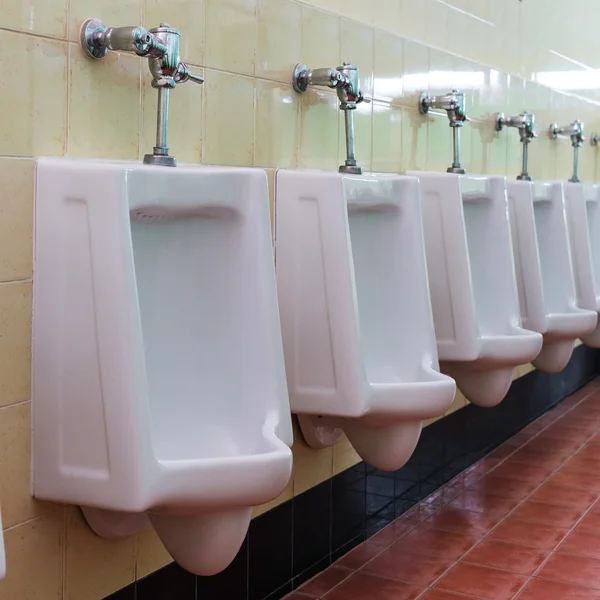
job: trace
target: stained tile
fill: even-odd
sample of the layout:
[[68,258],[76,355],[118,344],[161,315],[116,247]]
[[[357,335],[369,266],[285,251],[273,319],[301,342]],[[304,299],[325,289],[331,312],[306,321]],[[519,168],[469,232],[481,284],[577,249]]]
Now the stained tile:
[[508,542],[492,540],[486,539],[476,546],[463,560],[467,562],[511,572],[526,575],[532,575],[547,557],[547,551],[540,549],[536,549]]
[[527,501],[516,509],[512,516],[519,519],[540,523],[553,526],[570,528],[578,521],[585,512],[583,509],[579,509],[530,501]]
[[600,590],[600,560],[595,559],[582,556],[576,556],[559,552],[551,557],[538,574],[542,578],[576,584]]
[[531,500],[541,502],[560,505],[569,507],[587,509],[592,505],[597,498],[597,494],[551,482],[545,484],[531,496]]
[[405,518],[397,519],[392,523],[386,527],[369,539],[369,542],[376,545],[385,547],[389,546],[416,528],[420,523],[424,521],[426,517],[417,517],[413,518]]
[[353,575],[330,593],[326,596],[326,600],[363,600],[368,597],[371,600],[414,600],[423,592],[425,588],[402,582],[387,579],[379,577],[359,571]]
[[303,585],[296,591],[311,596],[321,597],[327,594],[352,574],[352,570],[336,566],[332,566]]
[[527,585],[523,592],[519,595],[518,600],[600,600],[600,592],[589,588],[570,584],[534,578]]
[[465,596],[461,594],[457,594],[443,590],[439,589],[432,589],[421,596],[420,600],[468,600],[468,598],[474,598],[471,596]]
[[556,547],[561,540],[565,537],[570,529],[558,527],[555,525],[548,525],[520,520],[511,516],[497,526],[487,539],[494,540],[503,540],[505,541],[546,550],[551,550]]
[[409,551],[432,556],[458,559],[471,549],[478,540],[478,536],[468,535],[440,530],[435,530],[424,526],[420,526],[397,543],[397,547]]
[[454,564],[454,558],[428,556],[423,554],[416,554],[409,552],[402,546],[395,545],[385,551],[370,562],[363,570],[383,577],[387,577],[427,587],[434,583],[440,576]]
[[566,539],[559,548],[559,552],[570,554],[590,557],[600,560],[600,530],[593,533],[577,527]]
[[352,550],[336,561],[335,566],[348,568],[355,570],[359,569],[373,558],[382,552],[381,546],[370,543],[367,541]]
[[470,595],[487,600],[507,600],[513,597],[527,580],[525,576],[486,567],[464,563],[460,563],[451,570],[436,586],[442,589]]

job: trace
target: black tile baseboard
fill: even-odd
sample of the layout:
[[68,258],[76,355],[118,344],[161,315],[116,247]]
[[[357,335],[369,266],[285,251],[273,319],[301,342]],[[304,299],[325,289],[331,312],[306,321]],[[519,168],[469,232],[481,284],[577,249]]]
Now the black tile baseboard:
[[600,352],[579,345],[565,369],[556,375],[534,371],[514,381],[507,396],[499,406],[488,409],[470,405],[425,428],[414,454],[404,467],[394,472],[384,472],[360,463],[253,520],[246,540],[234,562],[222,573],[213,577],[195,577],[173,563],[110,596],[107,600],[278,600],[316,574],[400,515],[595,377],[600,374]]

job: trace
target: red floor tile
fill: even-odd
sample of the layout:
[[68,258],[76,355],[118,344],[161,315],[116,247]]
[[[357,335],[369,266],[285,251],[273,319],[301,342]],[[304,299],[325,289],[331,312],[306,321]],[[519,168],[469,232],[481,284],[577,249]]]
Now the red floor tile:
[[285,596],[284,600],[306,600],[310,598],[314,598],[313,596],[303,595],[295,593],[290,594],[292,595]]
[[580,415],[568,414],[561,420],[561,424],[571,427],[577,428],[588,432],[590,436],[594,436],[600,427],[600,418],[596,417],[591,419]]
[[600,561],[586,557],[564,554],[559,552],[551,557],[538,574],[541,578],[571,583],[593,588],[600,590]]
[[336,566],[332,566],[321,573],[301,586],[297,591],[308,595],[312,595],[319,598],[323,596],[352,574],[352,570],[340,568]]
[[349,568],[353,570],[358,570],[370,560],[380,553],[382,552],[382,547],[371,543],[368,541],[361,544],[335,562],[335,566]]
[[408,552],[402,547],[395,545],[382,553],[365,566],[364,570],[370,573],[427,587],[431,585],[445,573],[455,562],[453,558],[446,558],[430,556]]
[[487,539],[498,540],[503,540],[527,546],[548,550],[552,550],[559,544],[569,531],[569,529],[556,527],[555,525],[548,525],[520,520],[511,516],[499,525],[490,535]]
[[458,509],[449,506],[440,510],[424,522],[424,525],[428,525],[436,529],[471,534],[475,536],[483,537],[489,531],[499,523],[502,517],[492,517],[482,512]]
[[476,536],[432,529],[429,527],[422,525],[415,530],[400,540],[396,545],[406,551],[445,558],[449,558],[457,560],[476,544],[479,538]]
[[571,471],[578,471],[587,473],[594,472],[600,472],[600,458],[590,458],[577,454],[564,465]]
[[541,502],[551,504],[555,504],[568,507],[579,508],[586,510],[594,503],[597,497],[595,493],[581,490],[568,486],[560,485],[554,482],[550,482],[544,484],[540,489],[533,494],[530,499],[537,502]]
[[466,563],[460,563],[435,586],[438,588],[474,596],[486,600],[511,600],[527,580],[525,576],[490,568]]
[[511,457],[511,461],[543,467],[553,471],[559,466],[567,461],[569,457],[562,455],[556,455],[543,451],[539,451],[525,446],[524,448],[519,450]]
[[587,531],[594,533],[600,534],[600,505],[590,511],[582,520],[576,529]]
[[484,492],[471,490],[465,492],[452,501],[448,506],[457,509],[468,510],[483,513],[492,518],[501,518],[505,516],[518,505],[519,500],[490,495]]
[[563,423],[562,419],[552,425],[544,431],[544,436],[551,439],[566,440],[574,442],[584,443],[593,435],[593,431],[588,427],[579,427]]
[[414,600],[426,589],[424,588],[402,582],[383,578],[359,571],[326,596],[326,600]]
[[600,445],[600,433],[597,433],[595,436],[590,439],[588,443],[592,445]]
[[518,600],[600,600],[600,591],[596,591],[592,589],[574,585],[534,578],[527,585],[523,592],[518,596]]
[[457,594],[443,590],[436,589],[432,589],[424,594],[419,600],[467,600],[471,599],[472,600],[473,596],[465,596],[461,594]]
[[559,551],[562,553],[584,556],[600,560],[600,530],[596,533],[592,533],[588,531],[580,529],[578,527],[572,532],[560,546]]
[[594,444],[588,444],[579,451],[577,455],[582,457],[596,459],[600,459],[600,444]]
[[544,437],[544,431],[540,435],[524,446],[526,448],[540,452],[547,452],[554,456],[569,457],[581,448],[582,444],[578,442],[573,442],[566,440],[559,440],[552,438]]
[[547,556],[547,550],[528,547],[508,542],[485,539],[466,555],[463,560],[466,562],[520,574],[527,575],[532,575],[539,566],[543,563]]
[[529,500],[519,506],[511,516],[518,519],[540,523],[561,528],[569,528],[573,527],[585,512],[585,510],[575,508],[536,502]]
[[507,477],[499,477],[495,476],[495,471],[491,471],[493,472],[481,479],[471,486],[470,489],[479,491],[491,496],[496,496],[521,500],[531,493],[539,484],[526,481],[522,481]]
[[370,543],[383,547],[388,547],[394,543],[399,539],[414,529],[418,525],[420,521],[404,520],[400,518],[390,524],[369,539]]
[[530,464],[525,464],[511,458],[492,471],[491,475],[504,478],[533,483],[539,485],[552,474],[552,470],[541,466]]
[[570,470],[566,464],[561,470],[552,476],[548,481],[554,483],[568,487],[577,490],[581,490],[595,493],[596,499],[600,493],[600,479],[596,473],[592,472],[586,473]]

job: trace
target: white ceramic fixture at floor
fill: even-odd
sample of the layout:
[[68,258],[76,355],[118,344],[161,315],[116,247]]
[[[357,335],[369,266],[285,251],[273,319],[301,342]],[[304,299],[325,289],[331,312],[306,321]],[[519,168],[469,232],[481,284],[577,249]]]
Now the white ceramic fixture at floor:
[[422,232],[418,182],[413,178],[388,175],[352,176],[320,172],[278,171],[276,178],[276,269],[288,383],[292,411],[297,413],[304,437],[313,448],[334,444],[343,430],[360,456],[370,465],[387,470],[399,469],[412,454],[420,434],[423,419],[442,415],[453,402],[456,383],[439,372],[429,295]]
[[[600,314],[600,185],[595,184],[565,183],[564,187],[576,288],[579,307]],[[594,348],[600,347],[600,323],[598,323],[592,332],[581,336],[582,341],[588,346]]]
[[483,406],[494,406],[504,398],[511,384],[515,366],[532,361],[541,349],[542,340],[541,334],[522,329],[512,249],[505,182],[504,177],[459,175],[428,172],[412,172],[420,181],[428,268],[438,352],[443,372],[453,377],[466,397],[474,403]]
[[101,536],[114,539],[131,535],[152,524],[169,553],[186,569],[205,576],[223,570],[235,556],[247,532],[253,506],[272,500],[282,491],[290,478],[292,434],[277,303],[266,175],[261,170],[193,167],[167,168],[128,163],[43,158],[37,162],[33,339],[33,493],[38,498],[81,505],[89,524]]
[[[578,306],[562,182],[551,183],[520,181],[508,181],[507,186],[515,263],[523,327],[543,334],[543,346],[538,356],[532,361],[535,367],[542,371],[554,373],[561,371],[567,364],[572,354],[575,339],[588,334],[596,328],[597,312],[583,309]],[[587,243],[587,236],[581,240],[584,247]]]

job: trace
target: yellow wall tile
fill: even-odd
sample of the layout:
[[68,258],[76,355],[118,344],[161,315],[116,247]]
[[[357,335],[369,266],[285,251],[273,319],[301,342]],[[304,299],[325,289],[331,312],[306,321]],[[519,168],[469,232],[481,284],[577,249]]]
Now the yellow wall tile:
[[[75,508],[67,508],[66,537],[63,541],[63,509],[29,499],[30,327],[31,316],[33,156],[42,155],[139,159],[154,146],[156,91],[151,88],[147,60],[111,52],[104,61],[86,60],[76,43],[83,20],[98,16],[110,26],[142,24],[150,29],[165,20],[181,30],[181,59],[207,78],[203,88],[189,83],[172,91],[168,146],[180,162],[264,167],[267,172],[272,215],[274,170],[280,167],[336,170],[345,157],[343,117],[334,90],[312,89],[301,96],[291,89],[291,70],[296,62],[306,62],[310,68],[333,67],[348,59],[360,68],[363,93],[377,96],[373,104],[362,104],[355,113],[357,159],[367,169],[394,172],[425,169],[445,170],[451,160],[451,132],[444,112],[424,117],[416,111],[419,91],[444,94],[456,87],[467,94],[467,113],[474,119],[462,129],[462,159],[469,171],[514,175],[520,171],[521,147],[516,130],[494,133],[493,120],[496,111],[514,115],[526,110],[536,113],[539,137],[530,147],[530,172],[539,178],[570,177],[573,151],[567,138],[551,143],[546,133],[550,121],[566,124],[577,118],[586,122],[586,135],[600,128],[600,91],[588,68],[600,69],[600,44],[588,17],[597,10],[596,0],[573,0],[546,10],[547,0],[376,0],[186,0],[3,0],[0,51],[6,65],[2,82],[7,114],[0,139],[0,317],[0,491],[9,560],[8,580],[0,583],[0,598],[53,600],[99,598],[137,577],[143,577],[171,560],[152,529],[124,542],[107,542],[92,535]],[[296,424],[294,477],[278,499],[254,510],[255,516],[354,464],[360,459],[345,437],[335,447],[315,452],[305,444]],[[590,181],[598,177],[599,152],[586,143],[581,152],[581,176]],[[517,378],[533,368],[524,364],[514,372]],[[459,393],[451,411],[466,403]],[[569,22],[579,34],[574,37],[564,23]],[[63,574],[62,549],[68,562]]]
[[2,515],[2,524],[4,528],[9,528],[39,516],[47,512],[58,506],[52,503],[34,500],[31,495],[29,473],[31,457],[31,415],[30,404],[28,401],[6,407],[0,408],[0,507]]
[[338,136],[339,124],[339,102],[336,94],[331,92],[313,88],[302,94],[301,101],[300,130],[300,146],[299,167],[304,168],[334,170],[339,166],[338,155],[339,140]]
[[[75,44],[69,44],[71,69],[69,123],[69,154],[73,156],[82,156],[99,158],[138,159],[140,140],[140,93],[142,60],[135,56],[110,52],[103,60],[93,60],[86,57],[79,46]],[[147,64],[143,64],[145,84],[149,86]]]
[[203,161],[208,164],[223,165],[252,166],[254,162],[254,124],[255,80],[237,75],[221,72],[207,70],[204,88],[204,124]]
[[63,546],[63,509],[62,507],[44,516],[9,529],[4,532],[7,567],[6,579],[0,582],[0,597],[7,600],[62,600]]
[[290,84],[292,77],[293,66],[301,60],[302,48],[302,29],[299,25],[302,21],[302,9],[300,4],[295,2],[283,2],[279,0],[259,0],[258,9],[258,35],[256,65],[256,76]]
[[2,364],[2,376],[0,380],[0,406],[4,406],[28,399],[30,395],[31,320],[32,308],[32,287],[30,282],[0,284],[0,364]]
[[30,159],[13,159],[8,158],[0,160],[0,188],[2,192],[0,204],[0,281],[11,281],[30,278],[32,274],[32,243],[33,221],[33,186],[34,162]]
[[229,71],[246,75],[254,75],[257,41],[257,0],[206,0],[206,66],[211,68]]
[[303,5],[302,10],[302,51],[301,62],[305,63],[309,68],[316,68],[335,67],[340,65],[342,61],[341,54],[341,17]]
[[153,528],[149,528],[137,535],[136,546],[136,578],[140,579],[174,561],[164,547],[158,536]]
[[61,155],[65,152],[66,134],[67,80],[67,43],[0,30],[0,55],[3,61],[3,74],[0,80],[0,93],[5,100],[4,112],[11,117],[4,119],[0,133],[0,155],[27,155],[46,154]]
[[66,507],[65,512],[65,587],[64,596],[65,600],[99,600],[134,581],[136,554],[135,549],[136,537],[131,537],[120,541],[102,539],[92,532],[78,507]]
[[65,38],[67,27],[67,14],[68,0],[3,0],[0,4],[2,12],[2,24],[3,28],[18,30],[58,38]]
[[256,128],[255,165],[268,167],[293,168],[298,165],[300,98],[290,85],[267,81],[257,80],[256,85]]

